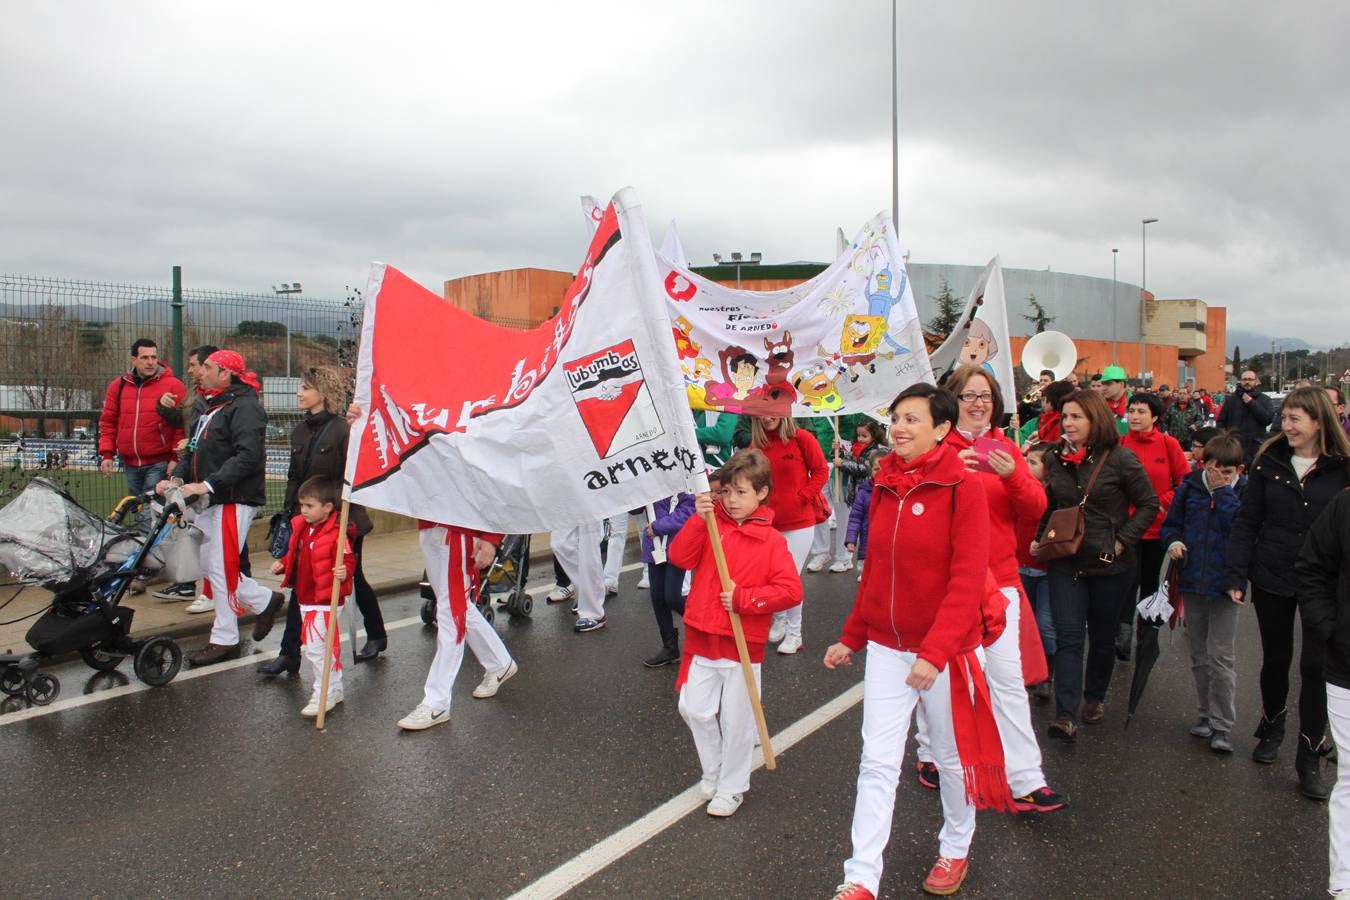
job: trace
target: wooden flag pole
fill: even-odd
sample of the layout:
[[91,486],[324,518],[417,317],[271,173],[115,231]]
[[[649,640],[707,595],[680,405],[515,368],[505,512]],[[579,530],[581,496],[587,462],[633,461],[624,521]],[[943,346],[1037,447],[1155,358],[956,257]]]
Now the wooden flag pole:
[[[730,611],[729,615],[748,694],[755,719],[766,769],[776,770],[776,759],[771,746],[770,736],[761,703],[758,687],[756,683],[740,617],[735,611]],[[714,513],[710,511],[703,516],[706,525],[723,591],[732,590],[732,583]]]
[[[343,583],[335,577],[331,593],[328,626],[326,632],[324,662],[320,686],[318,712],[316,719],[316,729],[323,730],[326,716],[327,701],[335,638],[339,628],[338,617],[339,600]],[[349,501],[344,497],[341,507],[334,568],[342,565],[346,550],[347,529],[349,514]]]

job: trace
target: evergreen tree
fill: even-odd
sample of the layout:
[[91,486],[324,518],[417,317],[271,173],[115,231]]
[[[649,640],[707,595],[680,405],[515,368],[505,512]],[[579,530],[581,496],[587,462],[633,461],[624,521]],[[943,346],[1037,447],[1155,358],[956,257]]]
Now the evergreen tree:
[[939,336],[944,340],[955,328],[964,310],[964,303],[961,299],[954,295],[946,278],[941,278],[939,293],[931,297],[937,304],[935,314],[928,324],[927,331]]
[[1028,304],[1032,310],[1032,314],[1023,314],[1022,318],[1032,324],[1035,334],[1044,333],[1050,324],[1054,322],[1056,317],[1048,316],[1043,306],[1034,295],[1030,294],[1027,299]]

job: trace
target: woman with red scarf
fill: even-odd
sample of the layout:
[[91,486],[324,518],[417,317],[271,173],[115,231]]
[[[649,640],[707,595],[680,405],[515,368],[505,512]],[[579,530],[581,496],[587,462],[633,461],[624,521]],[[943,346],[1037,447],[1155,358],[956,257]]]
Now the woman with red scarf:
[[958,418],[958,401],[949,391],[921,383],[904,390],[890,407],[893,451],[882,460],[875,481],[869,528],[867,567],[840,640],[828,648],[823,662],[828,669],[851,664],[854,653],[868,649],[864,686],[863,743],[852,828],[853,850],[835,900],[872,900],[879,891],[883,855],[890,833],[905,741],[916,705],[922,700],[940,776],[944,823],[939,835],[939,856],[922,887],[931,893],[953,894],[965,879],[977,808],[1012,809],[1000,739],[981,665],[982,603],[987,591],[990,518],[984,487],[968,470],[955,449],[944,442]]
[[[1160,429],[1163,412],[1161,399],[1156,394],[1140,392],[1131,396],[1126,415],[1128,430],[1121,440],[1121,445],[1131,450],[1143,465],[1160,503],[1160,510],[1140,540],[1137,561],[1138,597],[1143,598],[1156,593],[1164,552],[1159,533],[1177,486],[1190,470],[1186,454],[1178,441]],[[1131,590],[1122,605],[1116,639],[1116,655],[1121,662],[1130,660],[1136,594]]]

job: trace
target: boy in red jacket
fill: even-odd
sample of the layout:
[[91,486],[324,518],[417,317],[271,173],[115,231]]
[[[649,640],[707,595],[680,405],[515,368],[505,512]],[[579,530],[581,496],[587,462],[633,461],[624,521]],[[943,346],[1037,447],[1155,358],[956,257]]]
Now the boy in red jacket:
[[[773,528],[773,511],[764,503],[771,491],[770,463],[761,450],[749,449],[737,452],[715,476],[720,483],[720,503],[709,492],[696,497],[695,512],[668,547],[668,562],[695,574],[683,617],[686,634],[678,683],[680,712],[692,731],[702,770],[701,790],[709,800],[708,815],[728,818],[738,810],[748,787],[756,729],[728,613],[739,613],[757,685],[773,613],[797,605],[803,592],[798,570],[782,534]],[[733,585],[730,591],[723,591],[703,515],[714,513]]]
[[[319,711],[323,663],[328,630],[334,624],[331,620],[331,600],[334,578],[340,583],[339,606],[343,605],[353,586],[349,575],[355,570],[355,557],[351,547],[355,529],[350,527],[342,559],[336,558],[340,518],[334,509],[341,495],[336,482],[325,476],[315,476],[304,482],[298,492],[299,514],[292,519],[292,535],[287,555],[272,565],[272,574],[285,574],[282,586],[292,588],[302,616],[302,651],[314,674],[314,684],[310,700],[301,711],[301,716],[316,717]],[[330,675],[325,713],[343,701],[342,673],[339,632],[334,634],[333,650],[334,658]]]

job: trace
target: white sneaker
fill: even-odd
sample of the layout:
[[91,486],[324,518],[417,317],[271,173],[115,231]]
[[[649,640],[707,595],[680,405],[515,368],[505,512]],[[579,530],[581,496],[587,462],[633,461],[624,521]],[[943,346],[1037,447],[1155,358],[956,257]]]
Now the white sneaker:
[[824,555],[820,555],[810,559],[805,567],[805,571],[812,573],[819,573],[824,569],[828,558]]
[[184,608],[186,613],[194,614],[214,612],[215,606],[213,600],[204,596],[198,596],[197,599]]
[[855,564],[850,560],[841,560],[833,563],[829,566],[829,571],[832,573],[840,573],[849,571],[853,569]]
[[803,645],[801,634],[793,634],[789,633],[784,638],[777,649],[778,654],[789,655],[795,654],[800,650]]
[[711,800],[715,797],[716,793],[717,782],[715,778],[714,779],[702,778],[699,785],[699,790],[702,797],[707,800]]
[[649,588],[649,575],[645,570],[636,587],[644,590]]
[[[301,711],[301,716],[313,718],[318,716],[319,711],[319,703],[317,691],[310,699],[308,703]],[[328,696],[328,702],[325,708],[325,713],[332,711],[336,705],[343,702],[344,698],[343,692],[340,688],[336,690],[330,690]]]
[[489,672],[485,674],[482,680],[472,693],[473,698],[484,699],[492,697],[498,692],[500,685],[515,675],[518,671],[518,665],[513,659],[507,667],[497,672]]
[[767,641],[770,643],[776,643],[783,640],[786,634],[786,623],[781,619],[775,618],[772,623],[769,631]]
[[857,577],[857,582],[861,582],[863,575],[862,577],[861,571]]
[[717,792],[707,806],[706,811],[709,816],[720,817],[729,817],[735,814],[743,802],[743,794],[730,794]]
[[396,723],[401,730],[414,731],[425,730],[437,725],[446,724],[449,720],[449,714],[448,709],[440,710],[435,710],[424,704],[419,704],[412,712]]
[[575,596],[575,588],[570,585],[566,587],[556,586],[546,597],[547,603],[560,603],[572,600]]

